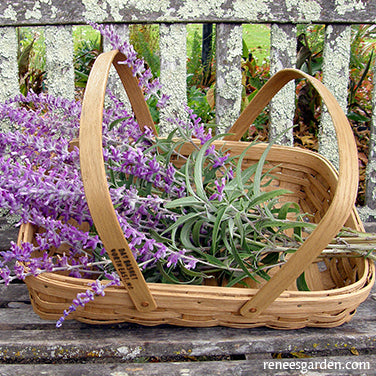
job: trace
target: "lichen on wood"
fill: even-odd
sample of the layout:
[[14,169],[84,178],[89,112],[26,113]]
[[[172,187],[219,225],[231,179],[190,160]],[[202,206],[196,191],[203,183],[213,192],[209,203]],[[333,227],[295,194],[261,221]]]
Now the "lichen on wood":
[[[324,60],[323,67],[323,83],[333,94],[344,111],[347,112],[347,94],[349,78],[350,46],[351,30],[351,26],[343,25],[327,25],[326,30],[325,41],[323,55]],[[325,106],[323,106],[320,123],[319,142],[319,152],[329,159],[338,170],[339,167],[339,159],[336,135],[331,118]]]
[[217,60],[216,73],[217,77],[216,84],[216,122],[220,132],[224,132],[228,130],[238,117],[240,113],[242,88],[241,83],[242,27],[235,24],[217,24],[216,30],[217,36],[216,41]]
[[[273,24],[271,28],[271,75],[282,69],[295,67],[296,63],[296,27],[291,24]],[[271,122],[270,129],[270,138],[274,138],[293,126],[293,121],[295,110],[295,86],[294,81],[290,82],[275,95],[271,102],[270,109],[270,118]],[[282,136],[277,143],[293,146],[293,134],[292,129]]]
[[0,100],[3,101],[15,95],[19,92],[18,72],[17,55],[17,51],[18,45],[16,29],[11,27],[0,28],[0,77],[1,81],[0,90]]
[[72,26],[59,26],[57,27],[45,27],[46,58],[47,86],[49,94],[56,96],[60,96],[69,99],[74,99],[74,79],[73,56],[73,47]]
[[166,134],[170,132],[173,125],[164,119],[172,114],[179,118],[184,118],[185,112],[184,105],[187,104],[186,87],[186,26],[183,24],[160,24],[160,44],[161,64],[160,79],[162,86],[163,93],[170,97],[167,107],[161,111],[160,128],[160,134]]

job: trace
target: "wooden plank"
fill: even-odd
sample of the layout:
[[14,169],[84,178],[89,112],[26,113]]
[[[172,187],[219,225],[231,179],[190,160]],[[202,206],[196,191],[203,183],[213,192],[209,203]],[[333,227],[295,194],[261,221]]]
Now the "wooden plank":
[[[326,27],[324,48],[323,55],[324,60],[323,67],[323,84],[330,90],[337,100],[344,112],[347,113],[347,99],[349,76],[350,48],[351,26],[345,25],[329,25]],[[339,162],[338,146],[336,135],[331,118],[325,106],[323,106],[320,123],[319,146],[319,152],[329,159],[338,170]]]
[[184,106],[187,104],[186,63],[187,50],[186,49],[186,26],[181,24],[160,24],[160,59],[161,63],[160,72],[160,81],[162,85],[162,93],[169,97],[168,105],[160,111],[160,134],[165,135],[171,132],[175,125],[165,119],[168,118],[175,118],[184,119],[186,114]]
[[241,62],[242,50],[242,29],[241,25],[220,23],[216,25],[216,88],[215,92],[216,114],[216,122],[221,133],[225,133],[239,117],[241,106],[242,84]]
[[375,332],[376,326],[375,322],[367,322],[367,327],[357,327],[347,324],[339,329],[305,329],[297,331],[275,331],[263,329],[241,330],[222,328],[180,328],[162,327],[146,329],[135,325],[100,327],[89,326],[76,329],[57,329],[41,330],[34,327],[29,330],[2,330],[0,337],[0,362],[11,363],[29,363],[38,362],[42,363],[82,361],[94,358],[114,362],[124,361],[135,362],[144,358],[157,357],[168,357],[174,359],[179,355],[196,356],[237,356],[247,354],[272,353],[303,353],[307,355],[318,354],[325,355],[332,354],[343,355],[350,354],[352,349],[360,354],[376,354]]
[[18,233],[18,229],[12,226],[8,225],[2,220],[3,223],[1,223],[0,228],[0,251],[8,250],[10,246],[11,241],[16,241],[17,239]]
[[[11,302],[30,302],[30,300],[27,288],[25,284],[23,283],[16,283],[18,284],[13,284],[9,286],[1,285],[0,286],[0,305],[3,306],[8,303]],[[0,309],[0,313],[2,312]]]
[[[271,29],[271,47],[270,70],[271,74],[275,74],[278,71],[285,68],[295,68],[296,62],[296,51],[297,45],[296,30],[296,26],[292,24],[272,24]],[[291,81],[275,95],[270,104],[270,116],[271,124],[269,137],[273,139],[289,128],[293,127],[293,120],[295,112],[295,82]],[[280,138],[276,143],[293,146],[293,133],[292,129]]]
[[0,375],[5,376],[21,375],[26,376],[44,375],[49,376],[80,375],[101,376],[105,375],[140,376],[188,376],[199,375],[222,376],[277,375],[282,376],[308,374],[317,374],[321,376],[337,374],[356,375],[362,374],[370,376],[376,374],[376,357],[369,356],[323,357],[299,359],[282,359],[260,358],[249,361],[245,360],[221,361],[208,361],[141,363],[133,364],[129,363],[119,364],[114,363],[104,364],[93,363],[79,364],[64,364],[10,365],[6,364],[1,366]]
[[[100,326],[68,321],[59,329],[55,328],[54,321],[41,320],[25,302],[27,298],[25,285],[12,285],[7,289],[2,285],[0,292],[2,301],[10,301],[5,305],[0,304],[0,361],[0,375],[26,375],[45,374],[49,375],[82,374],[82,364],[85,363],[85,370],[93,376],[126,372],[126,375],[177,375],[226,374],[247,375],[253,374],[264,375],[275,375],[277,366],[270,354],[278,353],[287,356],[294,354],[315,357],[294,360],[300,362],[314,360],[318,362],[331,361],[347,362],[356,361],[355,366],[365,362],[370,362],[370,368],[365,374],[369,375],[374,374],[376,357],[376,321],[374,315],[376,304],[376,288],[365,303],[361,305],[352,321],[337,328],[327,329],[309,328],[291,331],[283,331],[264,328],[246,329],[234,329],[221,327],[209,328],[187,328],[167,326],[147,327],[125,323]],[[278,375],[292,374],[287,363],[284,369],[278,370]],[[332,374],[332,370],[320,370],[320,374]],[[359,374],[350,368],[345,374]],[[149,363],[153,359],[156,359],[162,363]],[[291,363],[294,359],[282,359]],[[218,357],[223,361],[216,364]],[[359,352],[359,357],[351,356]],[[233,359],[251,359],[241,361]],[[210,362],[201,361],[210,359]]]
[[2,102],[9,98],[13,97],[19,93],[19,80],[18,75],[17,52],[18,45],[17,40],[17,33],[15,27],[5,27],[0,29],[0,101]]
[[[371,97],[372,105],[372,115],[370,129],[369,146],[369,150],[368,161],[366,171],[366,181],[365,204],[359,211],[362,220],[366,222],[375,222],[376,218],[376,63],[373,69],[373,88]],[[373,227],[372,231],[376,231],[375,225]]]
[[23,0],[11,3],[7,1],[0,2],[0,25],[81,24],[89,20],[97,22],[200,22],[204,21],[215,22],[278,22],[283,23],[292,22],[296,23],[319,22],[323,23],[344,22],[373,23],[376,18],[376,8],[373,1],[347,0],[349,1],[327,0],[293,1],[255,0],[213,0],[204,3],[191,0],[180,1],[182,0],[125,1],[101,0],[97,1],[87,0],[79,0],[63,2],[59,0]]
[[73,47],[72,26],[46,26],[45,31],[46,57],[47,87],[50,95],[63,97],[73,101],[75,92],[74,79],[73,52]]
[[374,316],[376,301],[371,296],[366,304],[360,306],[359,313],[352,321],[337,328],[316,329],[312,328],[290,331],[275,330],[266,328],[244,329],[236,329],[220,327],[210,328],[187,328],[167,326],[147,327],[132,324],[88,325],[71,321],[65,322],[62,328],[56,330],[54,321],[40,320],[32,311],[30,306],[19,303],[10,304],[10,308],[0,308],[0,362],[59,362],[78,361],[95,358],[114,361],[134,361],[147,357],[174,357],[178,355],[201,356],[237,356],[246,354],[303,352],[307,354],[348,354],[351,348],[355,348],[360,354],[376,353],[376,322]]

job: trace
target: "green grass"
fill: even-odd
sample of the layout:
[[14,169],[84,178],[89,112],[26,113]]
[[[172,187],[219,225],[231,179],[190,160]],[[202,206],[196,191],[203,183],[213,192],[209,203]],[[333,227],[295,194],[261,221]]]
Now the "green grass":
[[262,64],[264,60],[269,60],[270,54],[270,26],[263,24],[244,24],[243,27],[243,39],[246,44],[248,49],[256,60],[258,64]]
[[[270,50],[270,26],[263,24],[243,24],[243,39],[249,51],[254,57],[260,65],[265,60],[269,60]],[[187,27],[187,55],[191,57],[192,51],[192,46],[195,32],[202,36],[202,24],[188,24]]]
[[76,51],[82,40],[89,40],[93,42],[94,42],[100,37],[100,33],[98,31],[94,29],[90,26],[74,26],[73,29],[73,36],[74,50]]

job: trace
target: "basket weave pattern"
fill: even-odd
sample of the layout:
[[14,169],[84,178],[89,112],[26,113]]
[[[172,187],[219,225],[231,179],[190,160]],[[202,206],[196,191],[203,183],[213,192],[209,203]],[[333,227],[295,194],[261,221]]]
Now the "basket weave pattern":
[[[339,175],[322,156],[303,149],[275,145],[270,150],[265,168],[274,167],[272,174],[275,178],[268,189],[284,188],[293,192],[286,199],[297,202],[304,212],[310,213],[310,219],[319,225],[310,238],[290,259],[283,268],[277,270],[269,282],[247,288],[234,287],[177,285],[146,283],[139,274],[130,288],[125,274],[122,287],[109,287],[104,297],[99,296],[92,302],[74,312],[70,317],[83,322],[96,323],[134,322],[145,325],[166,324],[201,327],[220,325],[239,328],[263,326],[281,329],[294,329],[308,326],[323,327],[334,327],[350,320],[358,305],[367,298],[375,279],[374,263],[361,258],[319,256],[321,252],[343,225],[362,231],[363,227],[354,208],[354,202],[357,183],[356,168],[356,148],[348,123],[338,110],[339,106],[322,87],[317,86],[332,114],[338,135],[341,167]],[[153,128],[151,118],[134,78],[125,66],[116,63],[123,58],[117,51],[111,51],[98,58],[91,74],[85,96],[81,121],[80,140],[81,165],[86,196],[93,219],[107,250],[119,251],[132,262],[124,237],[112,223],[113,208],[106,198],[107,182],[102,170],[98,172],[98,163],[101,159],[101,115],[104,97],[104,90],[110,65],[114,64],[126,89],[138,121]],[[55,273],[47,273],[26,279],[35,312],[45,319],[58,319],[78,293],[87,289],[88,280],[78,279]],[[230,131],[235,134],[225,140],[215,142],[216,148],[225,147],[234,155],[239,155],[249,144],[238,140],[260,111],[276,92],[289,80],[306,76],[299,71],[289,70],[276,78],[257,96]],[[267,145],[259,144],[249,149],[243,162],[244,168],[257,162]],[[19,241],[32,241],[37,229],[28,224],[21,228]],[[310,292],[297,291],[293,283],[304,269]],[[189,155],[191,146],[185,145],[182,153]]]

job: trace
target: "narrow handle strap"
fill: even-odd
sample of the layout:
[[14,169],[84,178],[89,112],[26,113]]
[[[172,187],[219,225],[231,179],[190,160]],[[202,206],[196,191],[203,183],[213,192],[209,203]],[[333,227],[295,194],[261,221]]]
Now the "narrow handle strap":
[[99,55],[91,71],[87,84],[83,101],[81,117],[79,138],[81,171],[85,193],[91,215],[103,244],[135,306],[140,311],[149,311],[156,308],[156,303],[143,276],[124,236],[111,200],[107,182],[102,146],[102,125],[105,94],[107,81],[111,64],[114,64],[127,91],[136,117],[140,125],[147,125],[155,131],[154,125],[137,80],[133,75],[130,68],[123,64],[117,64],[121,60],[126,60],[125,56],[115,50]]
[[251,318],[261,314],[283,291],[287,289],[312,262],[319,256],[322,251],[337,234],[348,218],[355,203],[358,181],[357,149],[352,131],[346,116],[330,91],[318,80],[296,69],[285,69],[275,74],[262,88],[243,112],[229,132],[234,134],[226,138],[230,140],[239,140],[245,131],[271,99],[285,84],[294,79],[305,78],[312,84],[322,98],[327,107],[332,119],[336,132],[339,148],[339,158],[340,164],[338,181],[335,193],[331,203],[326,213],[318,225],[302,245],[271,279],[241,308],[240,313],[244,316]]

